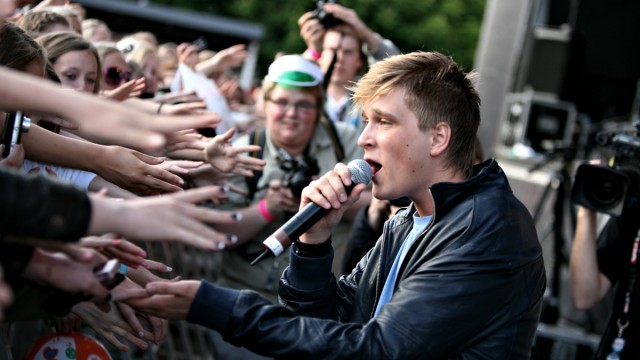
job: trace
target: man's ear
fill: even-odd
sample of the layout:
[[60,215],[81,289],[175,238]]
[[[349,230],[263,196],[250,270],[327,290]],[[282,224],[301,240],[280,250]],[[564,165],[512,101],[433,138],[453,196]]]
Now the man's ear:
[[432,133],[432,139],[431,143],[430,154],[433,158],[441,155],[445,152],[448,147],[451,136],[451,129],[448,123],[440,122],[433,128]]

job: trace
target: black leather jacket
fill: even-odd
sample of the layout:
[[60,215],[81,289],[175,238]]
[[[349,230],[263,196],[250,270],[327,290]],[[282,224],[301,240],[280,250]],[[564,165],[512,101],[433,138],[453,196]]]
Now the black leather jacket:
[[546,282],[541,250],[532,219],[525,207],[512,194],[504,173],[493,159],[476,167],[476,175],[463,183],[438,183],[430,188],[436,205],[431,225],[413,245],[398,276],[397,287],[391,300],[376,318],[372,318],[382,288],[394,258],[413,224],[413,206],[402,210],[385,224],[383,235],[372,250],[361,260],[351,274],[336,281],[330,273],[331,259],[302,257],[292,252],[290,266],[281,279],[280,299],[292,312],[276,307],[260,306],[246,294],[239,295],[234,304],[232,317],[250,311],[244,322],[229,320],[234,323],[230,340],[242,339],[237,343],[267,355],[283,358],[384,359],[529,359]]

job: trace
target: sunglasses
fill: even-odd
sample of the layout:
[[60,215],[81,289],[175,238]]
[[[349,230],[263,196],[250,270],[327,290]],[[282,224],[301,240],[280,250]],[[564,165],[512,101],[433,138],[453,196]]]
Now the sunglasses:
[[118,86],[127,81],[131,80],[131,74],[128,70],[117,67],[111,67],[104,70],[104,80],[106,84],[113,86]]

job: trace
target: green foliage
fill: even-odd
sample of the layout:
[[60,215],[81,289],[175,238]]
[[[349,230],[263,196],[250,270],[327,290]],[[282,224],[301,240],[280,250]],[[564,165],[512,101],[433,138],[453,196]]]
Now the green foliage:
[[[378,32],[395,43],[403,53],[419,50],[427,51],[436,50],[452,56],[459,63],[467,69],[472,68],[486,0],[398,0],[383,2],[375,0],[339,0],[340,3],[356,10],[361,19],[373,30]],[[299,35],[297,20],[304,12],[312,10],[315,6],[315,0],[244,0],[222,1],[200,0],[156,0],[153,2],[212,13],[223,16],[242,19],[262,24],[265,29],[265,36],[261,43],[260,68],[263,72],[278,51],[293,53],[303,52],[305,46]]]

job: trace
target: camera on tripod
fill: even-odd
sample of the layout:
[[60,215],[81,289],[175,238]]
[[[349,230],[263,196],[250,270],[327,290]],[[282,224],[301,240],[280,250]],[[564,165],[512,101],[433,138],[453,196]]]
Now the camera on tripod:
[[599,145],[605,146],[614,150],[614,158],[610,166],[584,164],[579,167],[576,174],[572,192],[572,201],[576,204],[582,205],[595,211],[609,214],[615,216],[620,216],[625,208],[633,208],[638,206],[640,199],[640,190],[638,181],[640,177],[640,123],[636,123],[636,134],[631,134],[622,132],[618,133],[602,132],[595,137]]
[[335,27],[344,23],[343,21],[333,16],[333,14],[326,12],[323,7],[325,3],[336,3],[336,0],[330,0],[326,1],[322,0],[318,0],[316,3],[316,9],[312,13],[312,17],[318,19],[325,29],[329,29]]

